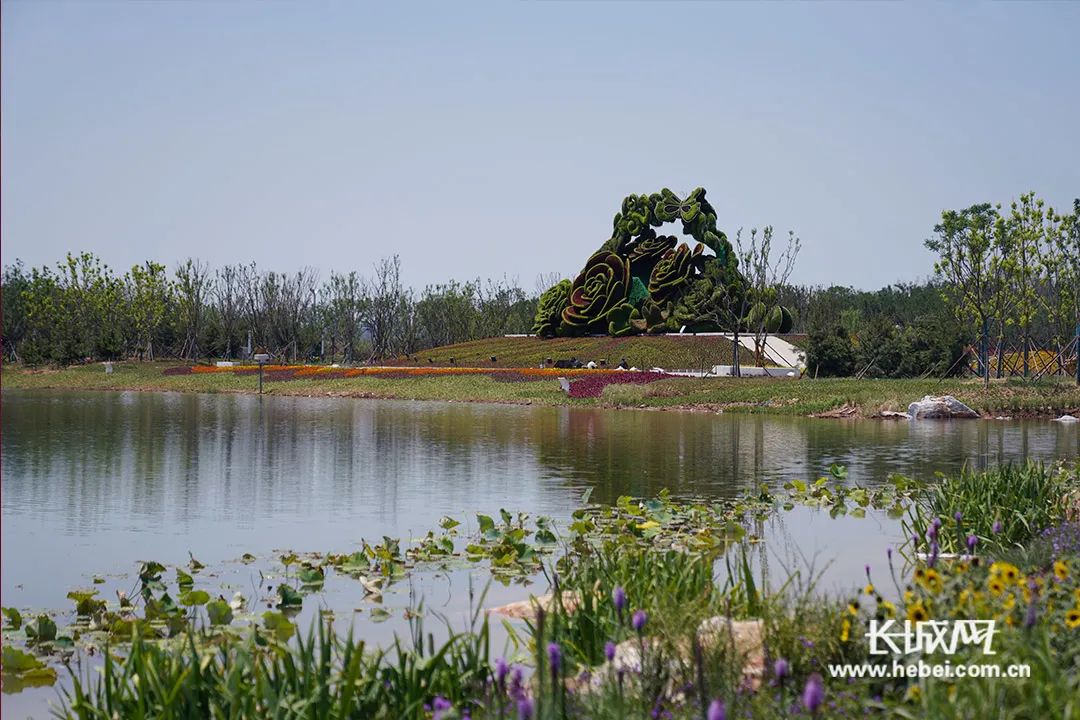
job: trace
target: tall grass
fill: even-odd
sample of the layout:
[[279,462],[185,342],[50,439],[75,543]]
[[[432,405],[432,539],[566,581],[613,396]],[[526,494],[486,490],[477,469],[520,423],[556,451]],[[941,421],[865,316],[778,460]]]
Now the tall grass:
[[940,552],[964,554],[973,549],[982,552],[1020,546],[1043,530],[1060,522],[1066,515],[1072,495],[1080,486],[1080,466],[1047,465],[1030,461],[1024,464],[997,466],[985,471],[963,470],[955,476],[945,477],[913,498],[904,525],[907,536],[919,539],[914,543],[917,549],[931,553],[935,541]]

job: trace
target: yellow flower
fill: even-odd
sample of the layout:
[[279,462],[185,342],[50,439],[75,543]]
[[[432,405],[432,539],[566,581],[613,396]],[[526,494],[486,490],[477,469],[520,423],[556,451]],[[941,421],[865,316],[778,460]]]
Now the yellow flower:
[[910,685],[906,692],[904,699],[907,702],[917,702],[921,696],[921,688],[917,685]]
[[925,576],[925,570],[920,566],[915,569],[914,573],[914,577],[916,581],[922,581]]
[[908,620],[914,623],[923,622],[929,620],[929,614],[922,602],[918,602],[908,607],[907,612]]
[[1059,560],[1054,563],[1053,568],[1054,573],[1058,580],[1063,581],[1067,579],[1069,572],[1068,566],[1063,560]]
[[849,603],[847,609],[849,613],[854,616],[858,614],[859,609],[859,605],[857,601]]
[[1073,608],[1066,612],[1065,617],[1065,623],[1071,630],[1080,627],[1080,608]]
[[1005,585],[999,577],[991,576],[988,580],[988,588],[993,595],[996,596],[1000,595],[1005,589]]
[[939,574],[935,570],[931,569],[927,571],[926,578],[926,584],[928,589],[935,594],[941,592],[942,588],[942,582]]
[[645,531],[661,527],[660,526],[660,523],[654,520],[648,520],[648,521],[638,524],[637,527],[640,530]]
[[998,561],[993,563],[990,568],[991,575],[1001,579],[1008,584],[1014,584],[1021,578],[1021,574],[1018,568],[1010,563]]
[[935,594],[940,592],[942,588],[942,583],[941,578],[937,571],[931,568],[922,573],[916,572],[916,581],[930,592]]
[[842,628],[840,638],[842,642],[848,642],[850,635],[851,623],[849,619],[845,619],[842,624]]
[[915,594],[910,590],[906,590],[904,593],[904,601],[905,605],[911,605],[915,600]]
[[866,595],[872,595],[876,592],[874,586],[872,583],[865,586],[864,591]]
[[894,604],[886,600],[882,600],[878,605],[879,609],[882,610],[885,616],[890,618],[895,617],[896,613],[896,608]]
[[1015,595],[1011,594],[1007,594],[1002,605],[1005,610],[1010,610],[1014,608],[1016,603]]

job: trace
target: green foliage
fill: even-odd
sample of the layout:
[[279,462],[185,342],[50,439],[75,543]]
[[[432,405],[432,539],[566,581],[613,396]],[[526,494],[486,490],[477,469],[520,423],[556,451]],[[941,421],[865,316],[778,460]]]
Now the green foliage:
[[544,337],[554,336],[561,321],[562,311],[567,305],[572,285],[570,279],[563,279],[542,294],[538,303],[534,324],[532,329],[535,334]]
[[568,333],[579,334],[584,332],[604,330],[609,321],[608,314],[628,298],[630,287],[630,268],[628,262],[616,253],[601,251],[591,257],[582,271],[574,281],[569,295],[567,307],[562,312],[563,327]]
[[829,330],[811,332],[808,341],[806,359],[808,370],[813,376],[830,377],[846,377],[854,374],[856,358],[855,349],[847,330],[837,324]]
[[[639,332],[667,332],[686,326],[693,330],[729,329],[737,325],[745,285],[738,271],[738,261],[725,235],[716,228],[716,212],[705,198],[705,190],[697,187],[684,200],[667,188],[658,193],[626,196],[613,222],[613,235],[589,261],[575,282],[562,312],[561,326],[552,320],[550,306],[559,301],[559,295],[553,295],[533,326],[539,336],[578,335],[589,332],[623,336]],[[681,222],[683,231],[697,241],[693,249],[672,236],[658,235],[653,228],[675,221]],[[790,314],[779,311],[776,327],[790,327]],[[637,312],[620,308],[625,302]],[[707,247],[714,254],[703,253]],[[620,259],[627,270],[618,265]]]
[[987,548],[996,553],[1025,544],[1039,532],[1062,521],[1075,494],[1080,491],[1080,465],[1069,468],[1029,462],[1021,465],[1001,465],[982,472],[964,468],[957,476],[945,477],[916,495],[905,522],[906,535],[920,537],[917,549],[928,550],[927,532],[936,518],[940,525],[936,534],[942,552],[965,553],[968,536],[974,535],[979,539],[980,551]]
[[648,287],[650,295],[657,301],[670,300],[685,291],[700,268],[703,260],[702,253],[704,246],[699,242],[692,251],[684,242],[674,249],[667,251],[654,268],[650,276]]

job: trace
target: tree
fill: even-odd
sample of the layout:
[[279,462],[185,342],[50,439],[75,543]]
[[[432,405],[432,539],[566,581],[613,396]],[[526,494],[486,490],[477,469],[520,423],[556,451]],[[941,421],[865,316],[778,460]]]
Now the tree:
[[1031,346],[1031,327],[1039,308],[1038,288],[1043,261],[1042,256],[1044,248],[1046,214],[1044,210],[1044,201],[1035,197],[1034,193],[1026,193],[1012,203],[1010,215],[1000,221],[1001,232],[1009,237],[1010,250],[1005,263],[1006,275],[1009,285],[1009,294],[1015,299],[1010,320],[1019,328],[1021,335],[1024,376],[1029,375],[1029,354]]
[[133,266],[125,279],[127,294],[129,316],[134,329],[135,351],[138,356],[150,360],[154,360],[154,342],[164,322],[171,293],[171,285],[166,275],[166,269],[164,265],[148,261],[142,265]]
[[411,350],[415,333],[412,293],[404,288],[400,276],[400,257],[395,255],[390,258],[384,258],[375,265],[375,276],[365,284],[366,296],[364,326],[370,337],[371,343],[370,362]]
[[328,281],[324,286],[323,291],[326,324],[331,334],[331,355],[335,356],[340,346],[344,362],[349,363],[354,361],[357,356],[358,343],[362,329],[361,324],[365,309],[365,301],[362,280],[354,270],[346,274],[332,272]]
[[30,278],[26,273],[21,260],[16,260],[15,264],[4,267],[2,278],[2,301],[0,301],[0,312],[2,312],[2,336],[0,340],[4,357],[19,361],[19,347],[27,331],[26,294],[30,284]]
[[801,248],[801,241],[793,231],[789,231],[787,246],[774,262],[772,255],[773,227],[767,225],[761,232],[759,243],[757,228],[751,229],[749,246],[743,246],[741,228],[736,234],[736,245],[742,272],[746,280],[745,303],[742,315],[747,329],[754,336],[755,358],[759,365],[764,365],[764,349],[768,335],[773,332],[788,332],[791,328],[790,316],[785,317],[785,309],[779,304],[779,288],[787,283]]
[[244,266],[233,266],[227,265],[216,272],[211,294],[221,341],[221,349],[225,358],[234,358],[234,348],[238,348],[241,341],[239,335],[244,310],[243,293]]
[[203,263],[189,258],[176,269],[174,286],[175,291],[179,323],[184,340],[180,351],[180,357],[191,360],[199,358],[207,308],[206,297],[210,289],[210,278],[207,266]]
[[[951,304],[957,317],[969,330],[972,337],[980,336],[984,338],[992,316],[991,311],[992,302],[999,288],[995,256],[1001,246],[995,239],[1000,236],[997,211],[988,204],[978,204],[959,211],[947,210],[943,212],[941,222],[934,227],[936,237],[925,240],[925,246],[938,254],[934,270],[943,280],[942,293]],[[981,369],[985,385],[989,384],[989,371],[985,349],[980,355]]]

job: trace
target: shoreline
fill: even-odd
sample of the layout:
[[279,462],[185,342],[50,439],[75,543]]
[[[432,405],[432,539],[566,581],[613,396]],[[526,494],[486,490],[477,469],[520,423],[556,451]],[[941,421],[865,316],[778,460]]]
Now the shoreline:
[[[610,385],[595,398],[569,398],[552,379],[509,382],[487,374],[459,376],[421,376],[410,378],[367,376],[339,379],[266,380],[264,395],[285,396],[482,403],[503,405],[587,407],[616,410],[645,410],[712,414],[733,413],[762,414],[845,420],[901,420],[908,403],[929,394],[954,395],[977,411],[983,419],[1053,419],[1065,414],[1080,415],[1080,388],[1071,382],[1047,381],[1032,384],[1013,380],[993,383],[986,391],[977,380],[899,380],[723,378],[700,379],[674,378],[643,384]],[[229,372],[167,375],[163,372],[177,363],[115,363],[113,374],[105,374],[100,364],[54,369],[25,368],[4,364],[0,378],[0,390],[103,391],[257,394],[257,379],[251,375],[237,375]]]

